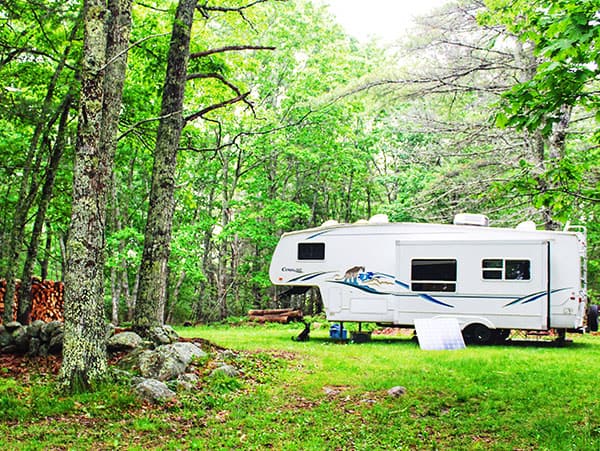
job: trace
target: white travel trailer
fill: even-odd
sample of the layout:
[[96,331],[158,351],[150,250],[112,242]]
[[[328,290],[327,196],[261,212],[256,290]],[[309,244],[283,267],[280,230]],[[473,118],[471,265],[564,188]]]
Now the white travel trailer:
[[487,217],[480,215],[458,215],[453,225],[411,223],[391,223],[378,215],[367,222],[352,224],[327,223],[317,228],[286,233],[282,236],[273,256],[270,268],[270,280],[277,285],[316,287],[320,290],[328,320],[339,322],[372,322],[412,328],[416,318],[456,318],[466,339],[470,343],[489,343],[506,339],[511,329],[543,331],[553,329],[558,330],[562,339],[567,330],[583,330],[586,311],[586,250],[585,231],[537,231],[533,223],[524,223],[515,229],[487,227]]

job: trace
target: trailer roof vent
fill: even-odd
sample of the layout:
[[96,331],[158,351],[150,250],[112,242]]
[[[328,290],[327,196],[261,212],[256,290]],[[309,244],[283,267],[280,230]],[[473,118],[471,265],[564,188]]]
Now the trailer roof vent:
[[389,220],[387,215],[383,214],[376,214],[370,218],[368,222],[372,224],[382,224],[389,223]]
[[454,225],[468,225],[485,227],[489,227],[489,219],[486,215],[478,214],[461,213],[454,216]]
[[323,223],[322,223],[321,227],[328,227],[338,225],[339,223],[338,221],[331,219],[329,220],[328,220]]
[[517,230],[531,231],[535,231],[536,229],[536,224],[532,221],[528,220],[530,221],[525,221],[518,224],[516,227]]

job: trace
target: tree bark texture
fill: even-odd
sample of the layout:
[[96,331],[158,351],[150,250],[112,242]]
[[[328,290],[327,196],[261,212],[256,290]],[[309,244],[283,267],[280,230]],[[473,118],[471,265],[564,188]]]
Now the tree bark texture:
[[103,0],[84,0],[84,43],[81,76],[81,95],[73,180],[73,200],[70,231],[66,247],[67,263],[65,278],[65,315],[63,357],[60,377],[64,387],[70,391],[90,388],[105,375],[107,367],[105,337],[103,271],[104,261],[106,201],[109,190],[111,162],[107,161],[109,155],[103,154],[100,142],[100,132],[102,124],[104,69],[106,58],[106,6]]
[[190,49],[190,39],[192,23],[197,0],[180,0],[175,16],[167,62],[167,71],[162,99],[161,115],[154,154],[154,163],[143,254],[140,269],[140,283],[134,318],[134,327],[139,330],[163,323],[166,298],[168,274],[167,268],[170,251],[171,232],[174,207],[175,176],[178,148],[184,121],[182,112]]

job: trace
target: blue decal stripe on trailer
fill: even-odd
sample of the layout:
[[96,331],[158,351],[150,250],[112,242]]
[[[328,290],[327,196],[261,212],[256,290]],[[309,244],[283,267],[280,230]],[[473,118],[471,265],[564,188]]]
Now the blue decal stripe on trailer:
[[309,240],[314,238],[318,236],[320,236],[328,232],[329,232],[329,230],[325,230],[314,234],[306,238],[306,240]]
[[306,274],[304,274],[300,276],[295,277],[287,281],[288,282],[305,281],[313,279],[322,275],[328,274],[334,272],[332,271],[327,271],[323,272],[318,272]]
[[419,294],[419,298],[420,297],[431,302],[444,306],[451,308],[455,308],[455,306],[448,304],[445,303],[427,294]]
[[[542,298],[547,295],[547,291],[542,291],[533,293],[523,297],[517,299],[503,306],[506,307],[512,306],[517,304],[521,304],[521,305],[530,303]],[[563,291],[569,290],[571,288],[563,288],[559,289],[551,290],[551,294],[554,294]]]
[[419,293],[398,293],[382,292],[368,286],[360,285],[355,282],[339,280],[331,280],[330,282],[344,285],[359,289],[363,291],[371,294],[384,295],[390,295],[400,297],[413,297],[417,296],[422,299],[439,305],[451,308],[455,308],[455,306],[446,303],[427,294]]
[[394,283],[404,288],[408,289],[409,287],[409,285],[403,282],[396,280],[395,279]]

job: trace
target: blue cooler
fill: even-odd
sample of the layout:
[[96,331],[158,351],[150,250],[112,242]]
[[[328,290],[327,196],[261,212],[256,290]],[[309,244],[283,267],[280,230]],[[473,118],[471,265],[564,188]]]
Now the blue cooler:
[[340,324],[334,324],[330,326],[330,338],[336,340],[347,340],[347,330],[343,329]]

